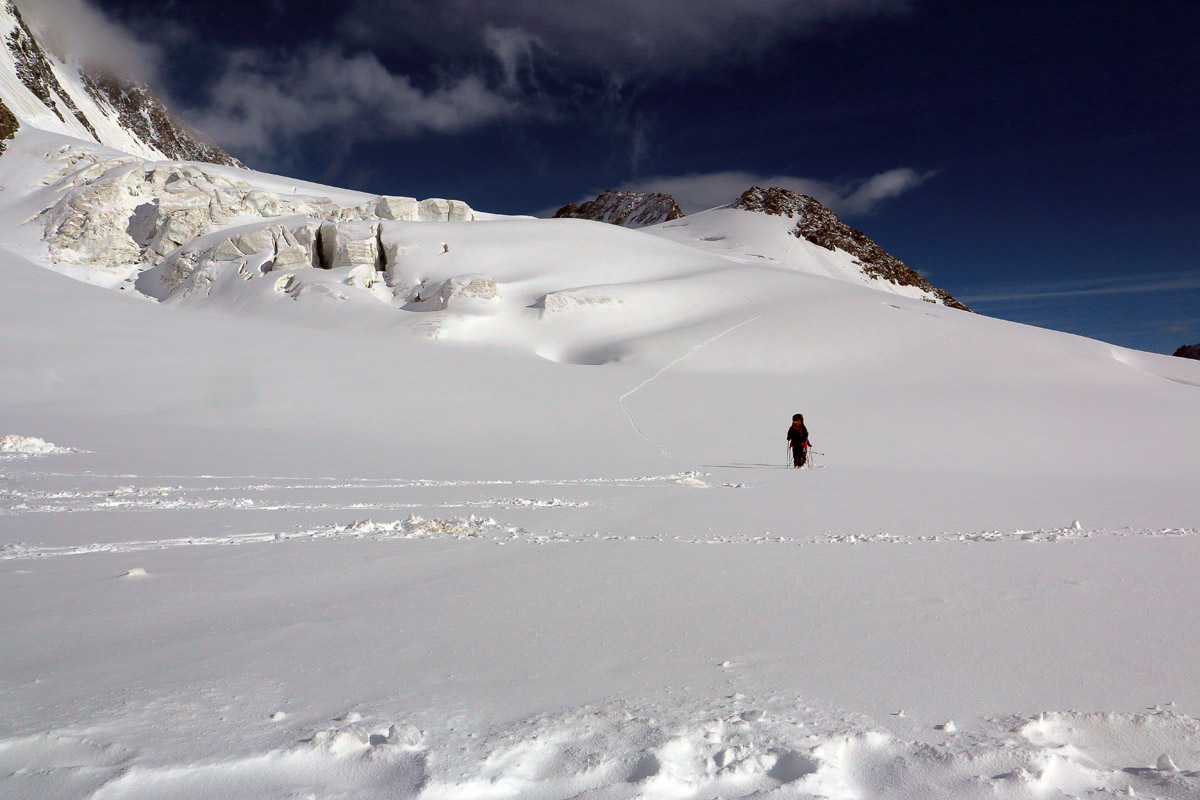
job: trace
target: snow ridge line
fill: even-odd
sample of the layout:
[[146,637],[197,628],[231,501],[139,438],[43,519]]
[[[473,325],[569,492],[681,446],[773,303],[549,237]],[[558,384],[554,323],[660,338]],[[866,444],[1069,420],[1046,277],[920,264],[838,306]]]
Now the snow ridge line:
[[633,427],[643,439],[657,448],[665,458],[672,459],[671,455],[660,443],[646,435],[637,422],[625,403],[626,399],[659,377],[668,370],[687,359],[706,346],[745,325],[760,319],[763,315],[761,308],[748,297],[740,295],[756,309],[757,313],[753,316],[740,322],[693,347],[685,353],[662,367],[654,374],[620,396],[618,402]]
[[701,537],[665,533],[646,535],[606,532],[574,533],[551,530],[536,532],[498,522],[492,518],[475,516],[428,519],[412,515],[404,520],[379,522],[369,519],[287,532],[254,532],[221,536],[193,536],[168,539],[92,543],[70,546],[40,546],[17,543],[0,545],[0,561],[33,559],[102,553],[119,554],[184,547],[233,546],[327,539],[410,540],[474,540],[499,545],[515,544],[530,545],[576,544],[606,541],[629,542],[655,542],[678,545],[783,546],[856,545],[901,545],[922,543],[981,544],[1004,542],[1054,543],[1075,541],[1096,536],[1129,537],[1188,537],[1200,535],[1200,528],[1089,530],[1072,527],[1031,531],[986,531],[909,536],[886,533],[788,537],[767,533],[753,534],[736,532],[732,534]]
[[218,536],[190,536],[166,539],[92,543],[83,545],[38,547],[21,544],[0,545],[0,561],[104,553],[124,553],[201,546],[232,546],[271,543],[293,540],[313,540],[331,538],[410,539],[481,539],[487,534],[498,534],[513,538],[537,538],[519,527],[502,525],[493,519],[475,516],[432,519],[411,515],[406,520],[380,523],[367,520],[288,532],[256,532]]

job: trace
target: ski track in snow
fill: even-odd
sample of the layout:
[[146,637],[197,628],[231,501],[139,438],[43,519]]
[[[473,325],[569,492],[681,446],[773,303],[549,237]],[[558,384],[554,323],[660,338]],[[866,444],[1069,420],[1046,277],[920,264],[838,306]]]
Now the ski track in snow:
[[[246,476],[255,480],[286,481],[235,485],[120,485],[115,488],[36,490],[5,486],[6,478],[0,474],[0,515],[121,511],[205,510],[218,509],[254,511],[322,511],[326,510],[383,511],[423,508],[580,508],[590,506],[589,501],[558,498],[492,497],[455,501],[399,502],[346,501],[342,502],[297,502],[264,500],[246,496],[214,497],[221,493],[233,494],[301,491],[396,490],[465,487],[515,486],[605,486],[630,487],[675,484],[708,487],[695,471],[667,475],[606,479],[580,479],[448,481],[380,479],[328,479],[262,478]],[[74,482],[114,479],[136,479],[142,476],[50,473],[51,477],[69,479]],[[191,480],[231,480],[232,476],[191,476]],[[741,484],[722,484],[731,488],[739,488]],[[158,476],[177,479],[189,476]]]
[[1012,541],[1052,543],[1090,538],[1096,535],[1165,537],[1194,536],[1200,533],[1198,528],[1091,530],[1068,528],[1032,531],[987,531],[914,536],[899,536],[886,533],[790,537],[761,534],[710,535],[701,537],[668,533],[645,535],[593,532],[534,531],[476,516],[426,519],[415,514],[404,520],[378,522],[370,519],[289,531],[268,531],[218,536],[191,536],[161,539],[93,543],[68,546],[38,546],[19,542],[0,545],[0,561],[102,553],[125,553],[186,547],[231,546],[325,539],[408,540],[480,540],[498,545],[513,544],[538,545],[598,542],[652,542],[685,545],[813,546],[827,544],[910,544],[928,542],[982,543]]
[[598,800],[737,797],[811,798],[916,797],[935,799],[1140,796],[1176,800],[1197,797],[1200,789],[1200,722],[1165,708],[1139,713],[1056,712],[988,719],[965,729],[939,731],[930,721],[928,741],[907,741],[860,715],[811,707],[800,697],[749,697],[736,692],[718,699],[694,700],[676,695],[582,706],[499,726],[455,718],[443,720],[367,708],[349,711],[315,728],[290,727],[282,716],[276,749],[231,754],[189,763],[171,763],[79,731],[55,731],[0,740],[0,774],[30,797],[56,788],[96,800],[146,800],[171,797],[390,797],[426,800],[515,797],[561,800],[586,797]]
[[[944,531],[936,534],[898,535],[883,531],[863,533],[779,535],[764,531],[695,534],[674,532],[657,525],[654,533],[591,531],[530,530],[474,515],[428,518],[411,513],[407,519],[390,521],[358,520],[283,530],[266,530],[210,536],[200,535],[50,546],[18,541],[0,545],[0,561],[102,553],[123,553],[184,547],[231,546],[325,539],[411,540],[415,539],[478,540],[495,544],[573,544],[604,541],[651,542],[691,545],[803,546],[829,544],[910,544],[928,542],[986,543],[1007,541],[1068,542],[1099,536],[1175,537],[1200,535],[1200,528],[1084,529],[1075,524],[1067,527],[1033,530]],[[0,475],[0,517],[45,514],[227,510],[232,511],[390,511],[423,509],[575,509],[591,507],[593,502],[560,498],[498,497],[418,502],[270,502],[242,496],[224,497],[204,496],[222,493],[316,490],[342,491],[372,489],[405,490],[447,487],[534,486],[600,486],[643,487],[673,485],[695,488],[744,488],[744,484],[710,484],[700,478],[707,473],[686,472],[612,479],[605,478],[459,481],[451,480],[356,479],[245,478],[278,482],[230,484],[233,476],[191,476],[191,480],[217,480],[226,482],[208,486],[160,485],[121,485],[115,488],[35,490],[6,486],[14,477]],[[18,476],[25,479],[41,477],[68,478],[73,481],[138,478],[142,476],[63,473],[37,473]]]
[[683,354],[662,367],[651,376],[620,396],[618,400],[620,406],[634,428],[643,439],[657,448],[665,458],[671,459],[670,453],[658,442],[652,439],[643,431],[626,405],[626,399],[654,381],[668,370],[691,357],[701,349],[740,328],[762,317],[762,312],[760,307],[747,297],[741,296],[755,308],[757,313],[708,339],[697,344]]

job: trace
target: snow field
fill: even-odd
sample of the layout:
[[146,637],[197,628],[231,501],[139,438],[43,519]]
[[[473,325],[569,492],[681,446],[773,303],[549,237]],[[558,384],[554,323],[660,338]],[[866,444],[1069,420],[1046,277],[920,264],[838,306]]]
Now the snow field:
[[[92,798],[222,798],[251,795],[425,798],[643,798],[777,797],[782,798],[1030,798],[1052,796],[1192,798],[1200,786],[1200,772],[1173,763],[1200,763],[1200,729],[1194,720],[1166,711],[1126,714],[1040,714],[1032,718],[988,719],[976,729],[931,743],[906,741],[849,714],[818,711],[800,699],[771,698],[761,703],[738,692],[706,702],[675,696],[591,705],[467,734],[454,729],[426,730],[409,722],[389,723],[350,711],[288,747],[236,758],[180,765],[141,763],[136,753],[82,736],[57,734],[0,741],[0,766],[34,762],[45,765],[35,774],[20,769],[9,779],[38,792],[88,791]],[[1165,744],[1177,754],[1154,753]]]
[[[380,199],[226,168],[140,170],[109,162],[116,154],[22,128],[1,163],[0,212],[0,411],[4,429],[71,445],[73,452],[4,454],[0,479],[0,606],[14,610],[0,628],[0,796],[62,798],[904,797],[1200,797],[1196,641],[1188,626],[1197,606],[1200,365],[957,312],[861,279],[850,260],[787,237],[777,221],[724,210],[639,232],[576,221],[405,222],[362,218]],[[167,177],[178,189],[238,186],[236,214],[189,210],[204,192],[184,191],[156,231],[162,264],[50,263],[41,211],[55,205],[105,250],[105,235],[129,238]],[[805,412],[823,469],[784,469],[783,430],[794,411]],[[331,233],[330,270],[303,265],[319,242],[289,227],[329,204],[347,219]],[[95,178],[127,179],[134,194],[109,207]]]

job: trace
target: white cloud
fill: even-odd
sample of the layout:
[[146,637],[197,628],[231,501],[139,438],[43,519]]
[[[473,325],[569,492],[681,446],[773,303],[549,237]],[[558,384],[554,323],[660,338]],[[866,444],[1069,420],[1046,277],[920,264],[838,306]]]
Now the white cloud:
[[836,183],[785,175],[765,175],[741,171],[730,171],[680,176],[660,176],[629,181],[617,188],[628,191],[662,192],[672,195],[686,214],[730,203],[751,186],[780,187],[812,196],[840,216],[866,215],[881,202],[916,188],[933,176],[932,172],[921,173],[909,168],[899,168],[878,174],[866,179]]
[[531,68],[534,46],[540,43],[536,37],[520,29],[496,28],[489,26],[484,30],[484,42],[500,64],[504,77],[504,88],[510,91],[516,91],[520,85],[520,75],[523,69]]
[[161,48],[139,38],[133,33],[84,0],[21,0],[18,7],[26,21],[35,28],[43,42],[59,56],[102,68],[118,76],[135,78],[144,81],[152,81],[156,78],[162,57]]
[[1181,272],[1146,274],[1130,274],[1026,285],[1018,288],[1000,288],[982,292],[965,298],[962,302],[973,303],[997,303],[1013,301],[1052,300],[1075,297],[1136,294],[1158,292],[1200,290],[1200,272]]
[[208,88],[209,106],[188,116],[196,126],[234,152],[255,156],[273,156],[293,146],[306,135],[324,131],[341,145],[359,141],[382,140],[424,132],[456,132],[521,113],[523,107],[511,97],[491,89],[479,76],[468,75],[427,90],[417,87],[409,76],[390,72],[372,53],[347,56],[337,51],[313,49],[284,60],[274,60],[261,51],[240,51],[229,56],[221,77]]

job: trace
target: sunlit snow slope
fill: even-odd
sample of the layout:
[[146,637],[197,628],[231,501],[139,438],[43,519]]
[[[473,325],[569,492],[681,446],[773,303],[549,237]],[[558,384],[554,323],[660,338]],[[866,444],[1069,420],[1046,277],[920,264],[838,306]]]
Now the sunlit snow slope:
[[[0,159],[0,603],[19,611],[0,626],[0,796],[77,798],[826,797],[962,798],[1149,795],[1184,799],[1200,793],[1200,698],[1193,667],[1200,653],[1186,626],[1197,602],[1200,365],[949,309],[923,292],[864,277],[850,256],[790,236],[787,219],[727,207],[636,231],[588,221],[497,218],[451,200],[362,195],[229,167],[142,158],[24,125]],[[820,469],[785,470],[784,430],[793,412],[805,413]]]

